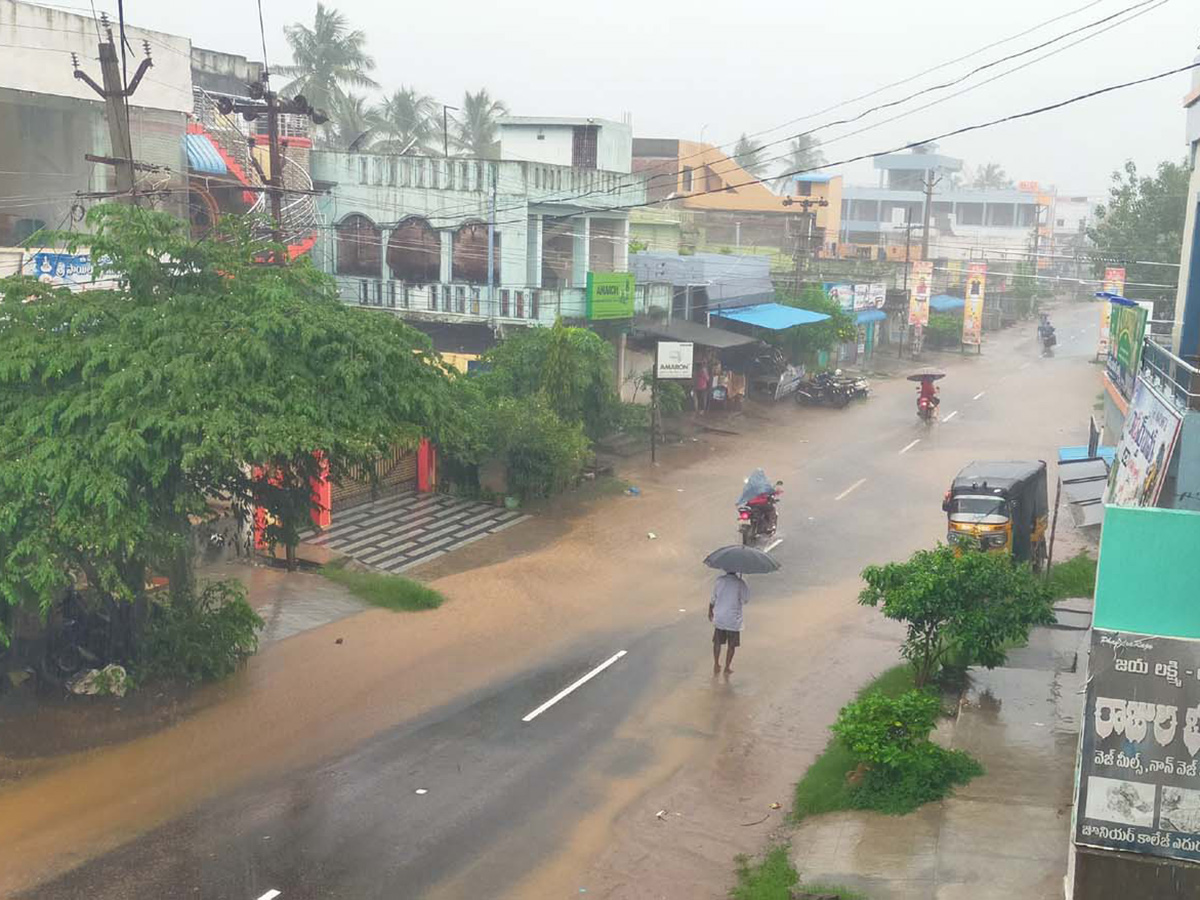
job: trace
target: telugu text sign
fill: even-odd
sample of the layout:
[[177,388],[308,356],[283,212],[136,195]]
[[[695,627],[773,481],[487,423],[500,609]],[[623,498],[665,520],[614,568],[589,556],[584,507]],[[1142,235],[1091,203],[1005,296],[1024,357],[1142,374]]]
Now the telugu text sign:
[[677,342],[659,341],[657,349],[657,377],[661,379],[690,379],[693,373],[693,359],[694,345],[690,342]]
[[1178,411],[1152,387],[1138,378],[1116,451],[1105,496],[1105,502],[1120,506],[1154,507],[1157,503],[1181,426],[1181,417]]
[[1200,641],[1123,633],[1096,629],[1092,636],[1080,753],[1075,842],[1080,845],[1195,861],[1200,857]]
[[979,346],[982,340],[982,316],[986,279],[986,263],[971,263],[968,269],[964,307],[964,316],[961,343]]
[[908,324],[926,326],[929,320],[929,303],[932,284],[932,261],[915,261],[911,263],[910,285],[911,289]]

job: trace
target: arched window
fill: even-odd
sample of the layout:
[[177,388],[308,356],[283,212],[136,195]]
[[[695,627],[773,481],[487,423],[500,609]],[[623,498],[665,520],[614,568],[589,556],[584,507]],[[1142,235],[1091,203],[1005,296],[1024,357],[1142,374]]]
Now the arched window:
[[382,276],[381,262],[382,254],[381,231],[369,218],[360,214],[353,214],[344,218],[336,227],[337,249],[337,274],[364,277],[378,278]]
[[[483,284],[487,282],[488,228],[487,223],[473,222],[462,226],[454,233],[453,246],[452,280],[476,284]],[[500,234],[497,230],[494,235],[494,258],[493,262],[494,284],[500,284]]]
[[425,284],[436,283],[440,281],[441,236],[426,220],[418,217],[411,217],[400,223],[392,232],[388,242],[387,263],[393,278],[413,284]]

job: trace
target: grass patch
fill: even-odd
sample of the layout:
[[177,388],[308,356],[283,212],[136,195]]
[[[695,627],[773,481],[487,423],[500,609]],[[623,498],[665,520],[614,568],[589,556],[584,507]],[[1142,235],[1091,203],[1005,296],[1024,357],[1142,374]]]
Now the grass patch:
[[744,856],[737,857],[737,883],[731,893],[732,900],[792,900],[793,891],[818,895],[833,895],[842,900],[867,900],[865,895],[840,886],[821,883],[801,884],[798,874],[791,864],[787,848],[783,846],[775,846],[769,850],[762,860],[755,862]]
[[320,571],[324,577],[345,587],[359,598],[373,605],[393,610],[414,611],[434,609],[440,606],[446,598],[439,592],[410,579],[379,572],[373,572],[346,568],[346,561],[337,561],[322,567]]
[[1097,567],[1097,561],[1090,558],[1086,553],[1082,552],[1076,557],[1051,565],[1048,582],[1054,600],[1069,598],[1093,598]]
[[[810,767],[796,786],[792,816],[796,822],[810,816],[852,807],[852,792],[845,778],[856,764],[851,752],[836,739],[832,739],[824,751]],[[896,697],[913,688],[913,672],[911,666],[902,664],[885,671],[858,692],[859,698],[873,691],[879,691],[889,697]]]

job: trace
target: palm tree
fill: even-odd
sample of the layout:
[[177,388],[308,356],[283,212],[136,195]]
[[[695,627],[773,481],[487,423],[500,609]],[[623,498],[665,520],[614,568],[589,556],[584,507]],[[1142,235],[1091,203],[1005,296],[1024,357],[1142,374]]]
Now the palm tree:
[[820,140],[808,134],[801,134],[789,144],[787,152],[782,161],[782,172],[775,182],[777,190],[785,190],[791,179],[793,173],[799,173],[815,169],[823,165],[826,161],[824,154],[820,149]]
[[763,158],[764,148],[753,143],[744,132],[737,142],[733,150],[733,159],[743,170],[757,178],[764,176],[769,168],[768,162]]
[[368,144],[379,124],[371,109],[367,105],[366,97],[349,93],[340,93],[335,99],[331,112],[328,137],[332,145],[341,150],[359,150]]
[[996,163],[988,163],[977,168],[971,187],[981,190],[1011,188],[1013,184],[1012,179],[1007,175],[1002,166]]
[[430,150],[436,134],[434,101],[427,95],[422,94],[412,87],[402,87],[385,98],[372,112],[377,124],[373,137],[372,151],[391,153],[423,152]]
[[457,124],[456,144],[467,155],[478,157],[489,157],[495,154],[493,146],[497,140],[497,119],[508,113],[508,107],[501,101],[492,99],[485,87],[475,93],[465,92]]
[[347,87],[370,88],[378,85],[367,73],[374,69],[375,61],[365,50],[366,36],[362,30],[351,30],[344,15],[318,1],[313,27],[298,23],[284,27],[285,37],[291,49],[293,64],[277,68],[278,73],[293,78],[281,91],[286,94],[303,94],[313,107],[328,111],[332,116]]

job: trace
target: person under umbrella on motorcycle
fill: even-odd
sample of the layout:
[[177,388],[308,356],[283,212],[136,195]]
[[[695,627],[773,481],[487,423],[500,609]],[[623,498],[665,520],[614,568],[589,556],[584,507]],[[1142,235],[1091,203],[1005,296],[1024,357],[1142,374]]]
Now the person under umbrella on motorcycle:
[[767,529],[772,533],[776,530],[778,513],[775,502],[782,482],[771,483],[762,468],[758,468],[746,480],[744,489],[738,504],[761,509]]
[[937,395],[940,390],[935,384],[935,380],[932,376],[928,376],[921,379],[918,389],[919,394],[918,405],[924,400],[928,400],[935,408],[940,405],[940,399]]

